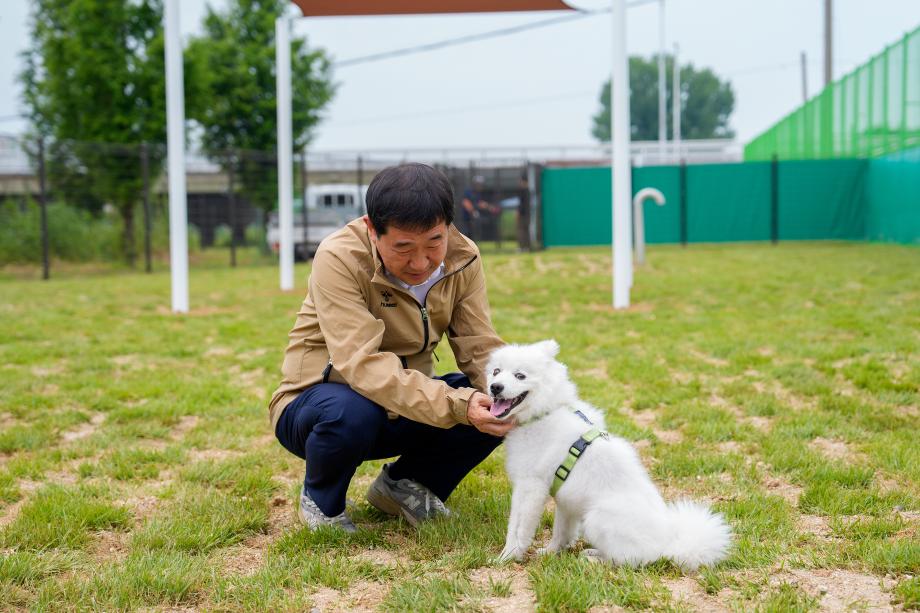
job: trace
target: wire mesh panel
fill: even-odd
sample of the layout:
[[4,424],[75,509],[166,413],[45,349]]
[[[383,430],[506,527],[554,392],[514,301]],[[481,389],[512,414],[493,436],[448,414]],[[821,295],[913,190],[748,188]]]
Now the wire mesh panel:
[[920,146],[920,29],[919,27],[841,79],[830,84],[820,93],[753,140],[744,148],[745,161],[764,161],[775,156],[782,159],[872,158]]

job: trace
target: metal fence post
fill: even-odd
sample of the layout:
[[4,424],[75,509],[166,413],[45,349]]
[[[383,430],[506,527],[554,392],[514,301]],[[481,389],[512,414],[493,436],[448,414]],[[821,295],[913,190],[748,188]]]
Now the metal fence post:
[[39,184],[39,198],[41,225],[43,270],[43,279],[47,281],[50,277],[49,246],[49,241],[47,217],[46,167],[45,162],[45,152],[44,137],[40,136],[38,142]]
[[144,228],[145,273],[152,273],[151,232],[151,221],[149,195],[150,186],[149,175],[149,152],[147,142],[142,142],[140,147],[143,187],[142,200],[143,204]]
[[779,194],[778,190],[779,182],[779,165],[778,156],[774,154],[771,164],[771,222],[771,241],[774,245],[778,244],[779,236]]
[[232,150],[231,150],[228,156],[228,213],[231,236],[230,235],[231,267],[237,267],[236,248],[236,213],[235,190],[235,174],[236,158]]
[[687,178],[687,167],[686,160],[682,158],[679,173],[680,210],[679,221],[680,226],[679,230],[681,246],[686,247],[688,242],[688,201]]

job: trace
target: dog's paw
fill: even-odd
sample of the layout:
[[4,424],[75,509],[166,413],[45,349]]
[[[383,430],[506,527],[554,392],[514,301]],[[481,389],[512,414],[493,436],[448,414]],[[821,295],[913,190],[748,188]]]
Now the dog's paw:
[[558,552],[561,548],[555,547],[550,544],[545,547],[541,547],[536,549],[535,553],[539,556],[543,556],[553,554]]
[[525,551],[514,546],[506,545],[505,547],[499,555],[497,559],[498,563],[504,563],[512,561],[520,561],[523,559]]
[[587,548],[582,550],[580,555],[584,559],[594,562],[599,562],[604,561],[605,558],[600,550],[592,548]]

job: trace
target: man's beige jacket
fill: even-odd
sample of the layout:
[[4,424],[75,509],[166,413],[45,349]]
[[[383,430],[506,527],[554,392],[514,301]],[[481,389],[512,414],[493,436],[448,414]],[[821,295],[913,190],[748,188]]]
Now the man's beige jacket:
[[[273,429],[285,407],[304,389],[321,382],[345,383],[361,395],[385,408],[392,419],[398,416],[445,428],[467,422],[467,402],[474,391],[485,389],[485,365],[491,352],[503,344],[491,325],[483,268],[476,245],[450,225],[443,277],[431,287],[424,303],[388,279],[362,217],[323,240],[315,256],[307,294],[292,329],[282,365],[283,380],[270,401],[269,410]],[[469,377],[474,388],[453,389],[442,381],[430,378],[434,375],[432,355],[445,332],[460,369]]]

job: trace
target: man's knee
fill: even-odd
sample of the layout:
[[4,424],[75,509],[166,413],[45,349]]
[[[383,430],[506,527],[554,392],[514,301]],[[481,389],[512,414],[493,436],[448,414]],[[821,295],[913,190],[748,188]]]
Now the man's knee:
[[314,429],[314,432],[339,439],[348,446],[368,447],[374,443],[380,430],[387,421],[386,410],[348,388],[349,393],[339,394],[334,397],[330,397],[323,402],[321,419]]

